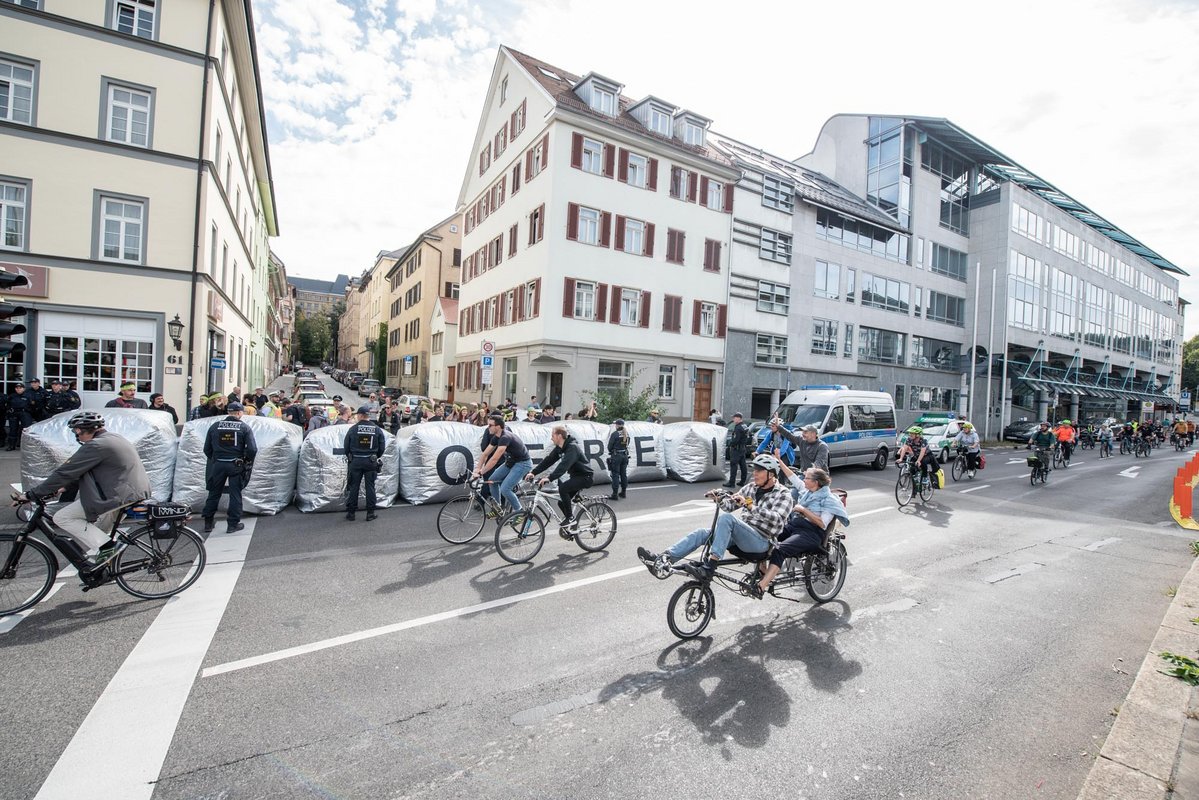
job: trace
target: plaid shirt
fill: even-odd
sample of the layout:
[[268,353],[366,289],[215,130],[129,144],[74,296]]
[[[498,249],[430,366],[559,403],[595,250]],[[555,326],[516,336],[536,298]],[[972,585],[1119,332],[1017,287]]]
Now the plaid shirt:
[[753,506],[742,511],[742,521],[749,525],[768,538],[774,540],[782,533],[784,525],[793,505],[790,489],[776,480],[774,488],[760,496],[757,487],[750,483],[738,491],[738,495],[753,500]]

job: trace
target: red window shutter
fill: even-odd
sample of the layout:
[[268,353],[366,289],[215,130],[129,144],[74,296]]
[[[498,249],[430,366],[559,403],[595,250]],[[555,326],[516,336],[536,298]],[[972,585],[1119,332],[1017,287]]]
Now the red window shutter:
[[662,331],[670,331],[672,305],[672,299],[670,295],[664,295],[664,300],[662,324]]
[[537,222],[538,222],[536,234],[536,240],[540,242],[543,237],[545,224],[545,205],[543,204],[537,209]]
[[613,285],[610,290],[610,299],[609,322],[615,324],[619,324],[620,320],[620,301],[622,292],[620,286]]
[[579,207],[578,204],[574,203],[568,203],[568,215],[567,236],[568,240],[578,240]]
[[617,178],[620,182],[627,182],[627,178],[629,158],[629,152],[621,147],[619,155],[619,164]]
[[607,284],[599,283],[596,286],[595,306],[596,312],[594,319],[602,322],[604,318],[604,311],[607,307],[607,292],[608,288]]
[[521,169],[519,161],[512,170],[512,186],[511,193],[513,196],[519,191],[521,184]]
[[639,320],[639,327],[644,328],[649,328],[649,323],[651,296],[651,292],[647,291],[643,291],[641,295],[641,302]]
[[654,253],[655,225],[651,223],[646,223],[645,228],[644,251],[644,256],[652,257]]
[[699,183],[699,205],[707,206],[709,186],[709,180],[707,176],[701,176]]
[[574,318],[574,313],[575,279],[567,277],[564,281],[563,316],[569,318]]
[[525,306],[525,292],[523,284],[515,290],[515,317],[517,321],[526,319]]
[[693,316],[692,335],[700,335],[701,313],[701,303],[698,299],[693,302]]
[[712,258],[712,270],[716,272],[721,272],[721,260],[722,242],[715,240],[711,240]]
[[616,147],[606,144],[603,147],[603,157],[604,161],[603,168],[603,173],[606,178],[613,178],[615,171],[615,161]]
[[516,137],[518,133],[516,127],[516,113],[515,109],[510,115],[509,126],[509,141],[513,141]]
[[571,160],[571,165],[573,168],[582,169],[583,144],[583,135],[575,131],[572,135]]
[[727,321],[727,304],[720,304],[717,308],[717,328],[716,333],[717,337],[722,338],[726,337]]
[[481,361],[474,361],[475,371],[475,383],[476,387],[482,387],[481,368]]
[[688,172],[687,189],[687,200],[690,202],[696,202],[697,196],[698,174],[694,172]]
[[704,246],[703,269],[706,271],[711,271],[712,245],[712,239],[705,239]]
[[727,213],[731,213],[733,209],[734,188],[735,189],[734,183],[725,183],[724,190],[724,204],[723,211]]
[[508,239],[508,249],[509,257],[515,256],[517,249],[517,244],[518,224],[515,224],[510,227]]
[[617,215],[615,219],[615,250],[623,250],[625,245],[625,217],[621,215]]
[[600,245],[604,247],[609,247],[610,243],[612,222],[612,216],[610,212],[601,212],[600,227]]
[[547,133],[541,141],[540,146],[542,154],[542,170],[546,169],[549,165],[548,158],[548,145],[549,137]]
[[507,181],[507,176],[505,175],[501,177],[498,187],[498,206],[504,204]]
[[525,155],[525,181],[526,183],[534,177],[532,171],[533,163],[533,152],[531,148]]
[[676,241],[676,250],[677,260],[680,265],[685,263],[685,231],[678,231]]
[[539,311],[541,291],[541,285],[542,281],[539,277],[535,282],[534,301],[534,305],[533,316],[535,317],[539,315]]
[[494,265],[498,265],[502,262],[503,254],[503,238],[502,234],[494,240],[493,246],[495,251],[494,261]]
[[658,167],[658,160],[651,158],[649,161],[647,186],[649,190],[656,191],[657,187]]
[[682,297],[675,296],[674,301],[674,309],[673,320],[674,326],[673,328],[674,332],[681,332],[681,311],[683,302]]

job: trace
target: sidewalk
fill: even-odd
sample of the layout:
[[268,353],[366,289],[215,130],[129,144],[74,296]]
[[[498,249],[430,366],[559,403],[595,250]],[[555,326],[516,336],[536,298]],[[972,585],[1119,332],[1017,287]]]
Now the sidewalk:
[[1190,621],[1199,616],[1199,561],[1198,557],[1180,585],[1129,693],[1079,795],[1079,800],[1199,800],[1199,696],[1193,687],[1179,679],[1163,673],[1170,665],[1158,656],[1164,650],[1199,660],[1199,626]]

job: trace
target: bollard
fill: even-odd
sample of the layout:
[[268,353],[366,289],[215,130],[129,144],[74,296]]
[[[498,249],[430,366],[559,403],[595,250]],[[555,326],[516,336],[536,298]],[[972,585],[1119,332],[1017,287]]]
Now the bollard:
[[1181,475],[1179,478],[1180,488],[1177,490],[1178,496],[1177,504],[1179,508],[1180,515],[1185,519],[1192,519],[1193,505],[1193,490],[1188,480],[1183,479]]

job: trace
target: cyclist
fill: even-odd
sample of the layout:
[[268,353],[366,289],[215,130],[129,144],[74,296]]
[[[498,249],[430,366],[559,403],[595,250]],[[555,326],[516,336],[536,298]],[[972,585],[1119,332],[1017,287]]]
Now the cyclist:
[[488,419],[488,424],[481,443],[482,452],[478,468],[474,472],[475,479],[490,472],[491,494],[497,505],[503,498],[512,512],[520,512],[523,507],[513,489],[532,469],[532,463],[526,446],[519,437],[505,426],[503,416],[493,413]]
[[[772,455],[762,454],[756,456],[750,464],[752,475],[750,482],[732,496],[732,502],[743,512],[740,518],[731,513],[721,513],[713,530],[696,529],[659,555],[641,547],[637,549],[637,556],[655,576],[666,573],[674,562],[699,548],[711,537],[710,559],[703,565],[687,565],[686,572],[701,580],[709,579],[715,571],[716,562],[722,558],[730,542],[743,552],[766,556],[773,541],[781,534],[792,505],[791,494],[788,488],[777,479],[781,464]],[[712,490],[704,496],[715,497],[720,490]]]
[[116,548],[111,536],[120,509],[149,498],[151,494],[148,476],[133,445],[127,439],[104,429],[104,417],[96,411],[79,411],[66,423],[81,446],[41,483],[27,492],[24,499],[49,496],[59,492],[77,494],[77,498],[54,514],[54,524],[78,543],[99,571],[115,554]]
[[1196,426],[1193,420],[1186,420],[1188,446],[1193,445],[1194,441]]
[[1107,423],[1102,423],[1096,437],[1102,452],[1105,447],[1107,452],[1110,455],[1112,451],[1113,435],[1111,428]]
[[1042,469],[1048,470],[1049,466],[1047,452],[1054,444],[1056,439],[1047,421],[1042,421],[1039,426],[1039,430],[1030,437],[1029,446],[1035,450],[1035,455],[1042,463]]
[[559,465],[548,475],[541,478],[539,485],[544,486],[547,482],[557,480],[568,473],[570,478],[558,484],[559,498],[558,504],[563,514],[563,522],[558,533],[567,536],[577,530],[577,522],[573,517],[572,501],[580,491],[593,485],[593,472],[577,440],[561,425],[556,425],[551,432],[551,439],[555,446],[530,473],[527,479],[540,474],[555,464]]
[[966,468],[970,471],[976,470],[978,465],[978,458],[981,452],[981,440],[977,433],[974,429],[972,423],[964,422],[959,433],[955,437],[953,441],[954,445],[966,448]]
[[1064,466],[1068,468],[1070,458],[1074,444],[1076,440],[1076,433],[1069,419],[1063,419],[1054,432],[1060,449]]
[[805,553],[822,552],[825,548],[825,532],[834,517],[847,526],[850,521],[845,508],[840,499],[828,489],[832,479],[824,469],[809,468],[802,475],[803,487],[780,536],[779,542],[769,556],[769,565],[756,587],[753,596],[760,599],[780,571],[785,560]]
[[1185,438],[1187,433],[1187,423],[1180,419],[1176,419],[1173,425],[1173,437],[1177,440],[1181,440]]
[[922,478],[926,479],[931,478],[931,474],[938,469],[936,458],[930,451],[927,443],[923,436],[923,428],[919,426],[912,426],[907,429],[908,438],[897,454],[897,460],[901,461],[906,457],[913,457],[921,471]]

